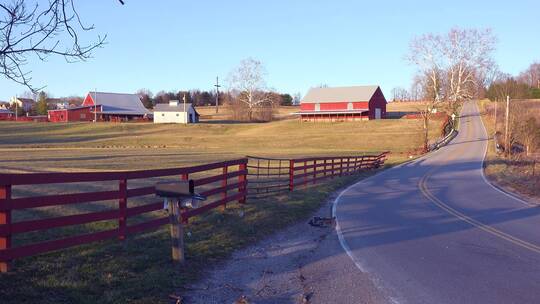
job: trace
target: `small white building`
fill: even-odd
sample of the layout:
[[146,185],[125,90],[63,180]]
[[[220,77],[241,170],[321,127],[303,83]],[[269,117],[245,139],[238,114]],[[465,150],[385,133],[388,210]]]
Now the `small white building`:
[[193,123],[197,123],[199,120],[199,115],[191,103],[181,103],[176,100],[172,100],[167,104],[156,104],[154,108],[154,116],[153,114],[154,123],[180,123],[184,124]]

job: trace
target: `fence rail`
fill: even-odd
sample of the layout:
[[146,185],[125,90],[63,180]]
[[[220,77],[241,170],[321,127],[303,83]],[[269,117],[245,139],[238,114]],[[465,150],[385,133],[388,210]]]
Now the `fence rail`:
[[249,181],[248,194],[249,197],[262,197],[274,194],[280,192],[292,191],[296,188],[301,185],[305,186],[309,184],[313,184],[324,179],[338,176],[355,174],[362,171],[369,170],[380,167],[385,162],[388,152],[386,152],[376,155],[349,156],[331,157],[317,157],[290,159],[267,158],[248,156]]
[[[353,174],[380,167],[386,159],[387,152],[376,155],[298,158],[294,159],[264,158],[251,156],[234,160],[181,168],[112,172],[44,173],[16,174],[0,174],[0,272],[8,271],[13,260],[70,247],[113,238],[124,240],[130,235],[158,228],[169,223],[169,217],[163,214],[128,225],[128,219],[147,214],[163,209],[163,202],[157,198],[147,198],[155,194],[154,182],[149,186],[134,185],[134,180],[149,182],[151,178],[173,177],[184,180],[193,179],[197,191],[204,196],[209,197],[208,203],[193,209],[182,209],[180,213],[181,222],[187,223],[190,218],[219,207],[225,208],[227,204],[236,201],[242,204],[246,202],[246,197],[263,197],[282,192],[292,191],[298,187],[316,183],[324,179]],[[35,232],[44,232],[52,229],[92,223],[102,221],[115,221],[116,228],[94,232],[63,235],[60,238],[13,246],[12,240],[14,235]],[[20,221],[13,221],[13,212],[20,210],[47,207],[72,206],[97,202],[111,202],[115,205],[113,209],[43,218],[24,219]],[[75,189],[75,193],[13,197],[13,191],[19,187],[29,187],[37,190],[43,185],[53,185],[60,184]],[[93,185],[104,182],[114,186],[114,190],[81,192],[78,182]],[[133,205],[130,200],[147,196],[142,204]]]
[[[153,195],[155,191],[154,186],[128,188],[129,180],[176,176],[184,180],[189,179],[191,173],[204,173],[210,175],[193,180],[196,187],[207,185],[201,194],[210,197],[211,202],[195,209],[184,209],[181,213],[181,221],[186,222],[192,217],[218,207],[225,207],[227,203],[235,201],[245,204],[247,192],[247,158],[203,165],[181,168],[116,172],[49,173],[13,174],[0,174],[0,272],[8,271],[12,260],[88,243],[114,238],[123,240],[129,235],[156,228],[168,223],[170,219],[166,216],[156,218],[132,225],[127,225],[128,218],[163,209],[163,202],[155,198],[149,203],[128,208],[128,199],[143,196]],[[118,220],[117,228],[34,243],[14,247],[12,243],[13,235],[27,232],[40,231],[61,227],[91,223],[106,220]],[[24,220],[17,222],[12,222],[12,212],[16,210],[104,201],[117,200],[117,209],[41,219]],[[22,197],[13,199],[12,194],[15,187],[49,184],[61,184],[103,182],[103,181],[116,182],[118,186],[116,190]],[[215,176],[215,170],[223,171]],[[232,171],[229,167],[238,167]],[[211,185],[219,182],[219,186]],[[236,183],[230,180],[236,178]]]

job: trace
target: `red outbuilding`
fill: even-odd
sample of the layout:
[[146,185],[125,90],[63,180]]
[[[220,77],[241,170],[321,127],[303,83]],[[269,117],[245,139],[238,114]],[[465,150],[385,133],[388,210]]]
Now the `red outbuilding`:
[[0,120],[11,120],[14,116],[14,112],[10,110],[6,109],[0,108]]
[[350,87],[311,88],[301,102],[300,112],[295,113],[301,117],[302,121],[356,121],[372,119],[382,119],[386,118],[386,100],[379,86],[352,86]]
[[[89,121],[94,121],[94,106],[82,106],[80,107],[74,107],[62,109],[50,110],[48,112],[48,121],[53,122],[66,122]],[[99,112],[99,106],[98,109]]]

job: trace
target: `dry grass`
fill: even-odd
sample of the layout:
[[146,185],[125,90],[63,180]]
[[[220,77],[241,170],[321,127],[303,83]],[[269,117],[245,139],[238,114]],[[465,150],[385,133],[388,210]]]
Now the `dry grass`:
[[[540,199],[540,165],[535,163],[540,163],[540,157],[537,155],[530,157],[526,157],[523,155],[516,155],[510,158],[506,158],[496,153],[495,144],[492,136],[497,131],[504,132],[504,104],[500,101],[497,116],[497,129],[495,125],[494,110],[494,103],[487,100],[481,100],[479,104],[482,114],[482,118],[490,137],[485,165],[485,173],[487,177],[498,185],[512,192],[516,192],[522,195],[528,196],[535,200]],[[540,118],[540,101],[520,101],[526,103],[528,108],[528,113]]]
[[422,102],[391,102],[387,104],[387,112],[417,112],[419,108],[422,108]]
[[[211,106],[200,106],[196,108],[198,113],[201,115],[201,121],[205,122],[226,121],[230,121],[232,116],[231,109],[226,105],[220,106],[217,114],[215,107]],[[296,118],[291,114],[300,111],[300,106],[278,106],[274,114],[275,119],[279,119]]]
[[[44,171],[55,170],[122,170],[169,167],[254,155],[279,157],[321,155],[341,155],[390,151],[394,152],[390,162],[401,161],[408,152],[421,146],[420,123],[415,120],[383,120],[352,123],[303,123],[298,120],[284,120],[268,123],[220,124],[206,123],[191,125],[157,125],[145,123],[116,124],[112,123],[89,124],[85,123],[54,124],[0,122],[0,150],[3,160],[0,166],[1,171],[12,170]],[[433,134],[438,134],[438,122],[433,122]]]

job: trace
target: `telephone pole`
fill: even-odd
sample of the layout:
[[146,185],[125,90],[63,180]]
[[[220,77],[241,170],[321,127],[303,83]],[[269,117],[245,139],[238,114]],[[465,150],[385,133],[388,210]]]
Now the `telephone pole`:
[[510,150],[511,148],[509,144],[509,136],[508,132],[509,128],[508,122],[509,124],[509,103],[510,99],[508,95],[507,94],[506,109],[505,128],[505,152],[507,156],[510,155]]
[[216,84],[214,85],[216,88],[216,96],[215,107],[216,113],[218,113],[219,101],[219,89],[221,86],[219,84],[219,78],[217,75],[216,80]]
[[19,97],[15,96],[15,121],[19,120],[18,119],[18,98]]
[[499,100],[495,99],[495,111],[494,118],[495,124],[494,122],[495,126],[495,132],[497,132],[497,115],[498,101]]

